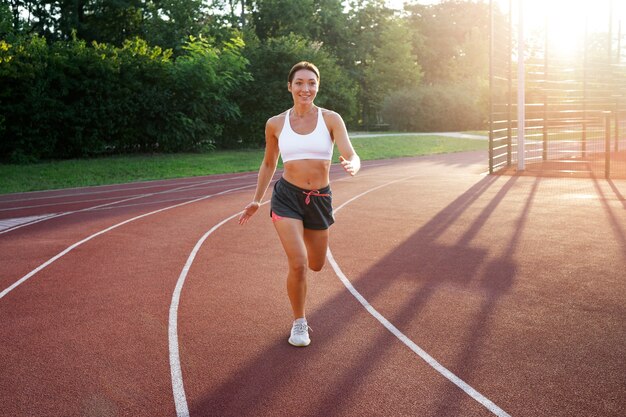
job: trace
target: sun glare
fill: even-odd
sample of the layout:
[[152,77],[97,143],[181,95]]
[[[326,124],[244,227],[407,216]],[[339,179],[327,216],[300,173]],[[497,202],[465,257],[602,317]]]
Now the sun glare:
[[581,2],[574,2],[570,1],[567,5],[557,1],[549,2],[544,2],[548,7],[546,11],[547,21],[547,30],[549,45],[554,49],[557,54],[572,55],[583,46],[585,31],[587,14]]
[[608,10],[609,0],[585,1],[557,0],[524,0],[524,19],[528,27],[541,30],[547,30],[549,48],[557,55],[570,56],[581,50],[583,45],[586,27],[588,31],[600,27],[608,28]]
[[[582,51],[586,32],[590,35],[597,33],[607,33],[611,22],[613,33],[613,38],[617,38],[618,25],[626,20],[626,0],[512,0],[513,16],[514,25],[517,23],[519,7],[523,6],[524,31],[527,37],[532,34],[542,34],[541,39],[547,28],[548,41],[551,54],[563,56],[570,56],[578,52]],[[509,0],[496,0],[504,10],[508,10]],[[609,18],[611,14],[612,9],[612,22]]]

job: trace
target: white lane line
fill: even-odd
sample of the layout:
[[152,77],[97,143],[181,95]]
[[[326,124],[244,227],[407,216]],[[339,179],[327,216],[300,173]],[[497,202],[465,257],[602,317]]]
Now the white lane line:
[[23,217],[16,218],[4,219],[0,220],[0,231],[14,228],[18,226],[29,224],[36,221],[40,221],[49,217],[57,215],[54,213],[50,213],[52,214],[39,215]]
[[[107,209],[114,208],[130,207],[132,205],[128,205],[113,207],[109,207],[117,204],[138,199],[145,197],[173,192],[177,192],[184,189],[219,182],[249,177],[252,174],[248,174],[240,176],[228,178],[198,182],[190,184],[170,190],[165,190],[157,193],[143,194],[125,199],[78,210],[65,212],[57,214],[51,214],[41,218],[25,223],[2,229],[0,227],[0,235],[28,226],[44,221],[68,215],[86,211]],[[369,164],[364,164],[364,168],[369,167],[389,165],[391,163],[373,163]],[[163,202],[177,201],[175,200],[167,200]],[[42,207],[40,206],[32,206],[35,207]]]
[[[242,212],[238,212],[223,220],[214,226],[199,239],[189,256],[185,264],[179,277],[173,293],[169,313],[168,337],[170,366],[171,372],[173,396],[177,413],[177,417],[189,417],[188,405],[185,392],[180,359],[178,336],[177,328],[178,308],[181,294],[183,286],[189,271],[201,246],[212,233],[227,222],[238,216]],[[390,184],[414,177],[414,176],[402,179],[393,181],[371,189],[369,191],[377,189]],[[332,182],[346,181],[351,179],[351,177],[343,177]],[[360,195],[343,203],[342,207],[360,196]],[[262,203],[261,205],[269,204],[271,199]],[[369,176],[367,174],[361,176]]]
[[[27,206],[20,206],[4,208],[0,208],[0,212],[18,211],[21,210],[40,208],[53,207],[69,205],[77,204],[92,203],[100,202],[108,200],[114,200],[120,197],[116,196],[113,196],[111,197],[102,198],[83,200],[71,200],[53,203],[40,204]],[[142,194],[138,196],[136,195],[132,197],[134,198],[151,194]],[[109,204],[113,204],[116,202],[108,203]]]
[[[180,296],[185,280],[199,250],[204,242],[213,232],[226,223],[242,213],[238,212],[223,220],[214,226],[201,237],[196,244],[190,254],[185,264],[179,277],[173,293],[169,313],[169,324],[168,333],[169,355],[173,394],[177,416],[180,417],[189,417],[188,405],[184,388],[180,359],[177,326],[178,310]],[[270,202],[269,200],[261,204],[266,204]]]
[[[159,187],[180,185],[191,186],[197,184],[203,184],[207,182],[205,178],[194,182],[190,181],[158,180],[147,181],[139,183],[114,184],[94,186],[67,188],[60,190],[35,191],[10,194],[0,196],[0,204],[5,204],[24,201],[30,201],[69,197],[78,197],[97,194],[105,194],[115,192],[122,192],[146,189]],[[10,199],[9,197],[14,196],[33,194],[37,193],[42,194],[50,194],[61,191],[69,191],[75,190],[80,192],[51,195],[44,195],[25,198]],[[247,174],[234,177],[222,178],[209,180],[207,181],[217,182],[228,181],[232,179],[236,179],[249,177],[255,174]],[[105,190],[98,190],[94,191],[93,189],[103,187],[113,187]],[[154,184],[139,186],[131,186],[134,184],[147,184],[154,181]],[[156,182],[163,182],[157,185]]]
[[[199,239],[188,257],[175,286],[169,311],[168,339],[170,367],[171,371],[172,387],[177,417],[189,417],[189,410],[185,392],[180,359],[177,324],[180,295],[189,271],[199,250],[208,237],[220,227],[241,214],[241,212],[237,212],[214,226]],[[272,200],[267,200],[260,205],[268,204]],[[350,178],[342,178],[334,181],[342,181]]]
[[113,210],[121,208],[137,207],[141,207],[160,204],[171,203],[181,201],[187,201],[196,198],[198,196],[189,196],[187,197],[183,197],[171,199],[157,200],[153,201],[141,202],[130,204],[117,205],[112,207],[106,207],[90,209],[89,211],[93,211],[95,212],[100,211]]
[[40,271],[54,262],[74,249],[94,238],[126,224],[145,217],[171,209],[179,207],[196,202],[242,189],[256,186],[256,184],[252,184],[250,185],[244,186],[226,190],[218,193],[205,196],[189,201],[163,208],[147,213],[131,218],[116,224],[91,235],[84,239],[70,246],[33,270],[5,289],[0,294],[0,300],[13,290]]
[[180,297],[181,292],[189,270],[200,248],[206,239],[216,230],[221,226],[238,215],[240,213],[236,213],[220,222],[203,235],[198,241],[191,252],[184,266],[175,286],[169,311],[169,323],[168,334],[169,356],[173,394],[177,416],[184,417],[189,417],[189,412],[183,382],[178,340],[177,322]]
[[[28,226],[44,221],[72,214],[88,211],[99,209],[130,201],[153,196],[171,193],[208,184],[212,184],[217,181],[205,181],[205,182],[188,185],[158,192],[138,195],[112,202],[76,210],[53,215],[33,221],[29,223],[20,225],[0,231],[0,235],[16,230],[23,227]],[[195,199],[190,202],[196,201]]]
[[[461,389],[471,397],[497,416],[502,417],[510,417],[510,415],[500,408],[494,403],[476,390],[442,365],[405,335],[373,307],[354,287],[342,271],[328,248],[327,253],[327,257],[337,276],[348,290],[359,302],[367,311],[404,344],[438,372],[443,376]],[[400,180],[396,180],[368,190],[350,199],[334,210],[335,214],[342,208],[351,202],[375,190],[394,183],[407,180],[416,176],[411,176]]]
[[352,285],[338,265],[329,248],[327,255],[329,262],[337,275],[347,289],[372,316],[373,316],[386,328],[404,344],[438,372],[465,392],[475,400],[481,404],[494,414],[500,417],[510,417],[510,415],[497,406],[497,405],[466,383],[442,365],[405,335],[376,310]]
[[[183,186],[152,193],[132,195],[129,198],[79,210],[80,211],[95,209],[134,199],[156,195],[178,192],[191,188],[200,187],[217,183],[251,177],[251,173],[238,176],[187,183]],[[154,188],[162,185],[155,185],[147,187],[123,188],[111,190],[91,192],[87,192],[79,194],[70,194],[40,197],[29,199],[0,201],[0,204],[12,203],[22,201],[28,201],[40,199],[48,199],[70,197],[80,197],[92,194],[99,194],[123,191],[135,190],[149,188]],[[113,196],[89,200],[78,200],[66,201],[59,203],[49,203],[25,206],[11,207],[0,208],[0,211],[12,211],[24,209],[47,207],[79,203],[84,203],[115,199],[117,197]],[[369,167],[389,165],[391,162],[368,163],[369,161],[363,162],[363,167]],[[332,165],[333,171],[344,171],[337,165]],[[78,211],[70,211],[65,213],[74,213]]]
[[[52,198],[75,197],[75,199],[63,201],[61,202],[19,206],[0,208],[0,211],[13,211],[25,209],[39,208],[64,205],[86,203],[90,203],[109,200],[113,200],[119,198],[140,198],[146,196],[158,195],[183,191],[192,188],[201,187],[205,185],[211,185],[220,182],[227,181],[224,179],[219,180],[208,180],[200,182],[197,182],[178,187],[149,193],[135,194],[131,194],[125,197],[115,196],[104,197],[92,199],[79,199],[81,197],[92,193],[86,193],[78,195],[74,195],[47,197],[48,199]],[[228,179],[229,180],[233,180],[243,178],[242,176]],[[124,191],[128,191],[125,189],[123,190],[113,190],[109,192]],[[152,189],[156,187],[148,187]]]

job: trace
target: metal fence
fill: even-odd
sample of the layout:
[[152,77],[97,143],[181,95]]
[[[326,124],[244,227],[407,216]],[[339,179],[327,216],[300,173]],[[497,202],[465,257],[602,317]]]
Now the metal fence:
[[[580,22],[582,39],[579,49],[564,57],[550,42],[550,19],[546,18],[542,29],[530,34],[531,39],[524,51],[524,74],[518,75],[517,39],[515,25],[514,2],[509,0],[508,4],[492,2],[491,7],[489,156],[489,172],[523,172],[527,174],[580,176],[603,176],[609,178],[626,178],[626,65],[622,63],[621,20],[608,8],[606,19],[609,24],[599,31],[589,31],[587,21]],[[522,134],[518,135],[518,85],[524,85],[524,124]],[[613,22],[617,22],[617,31],[612,30]],[[583,0],[590,8],[594,2]]]

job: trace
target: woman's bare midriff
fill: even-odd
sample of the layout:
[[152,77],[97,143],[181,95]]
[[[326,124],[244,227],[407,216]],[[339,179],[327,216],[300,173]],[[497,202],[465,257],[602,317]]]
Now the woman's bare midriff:
[[323,160],[306,159],[304,160],[295,160],[284,163],[284,167],[283,176],[286,181],[298,187],[309,190],[320,189],[326,187],[329,183],[329,172],[331,161]]

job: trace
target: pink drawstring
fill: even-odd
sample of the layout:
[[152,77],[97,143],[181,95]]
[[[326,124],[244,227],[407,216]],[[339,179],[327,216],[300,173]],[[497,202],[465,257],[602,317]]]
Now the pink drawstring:
[[313,191],[305,192],[303,190],[303,194],[307,195],[306,199],[305,200],[305,204],[307,204],[307,206],[310,202],[310,198],[311,196],[322,197],[330,196],[330,194],[320,194],[318,190],[311,190]]

